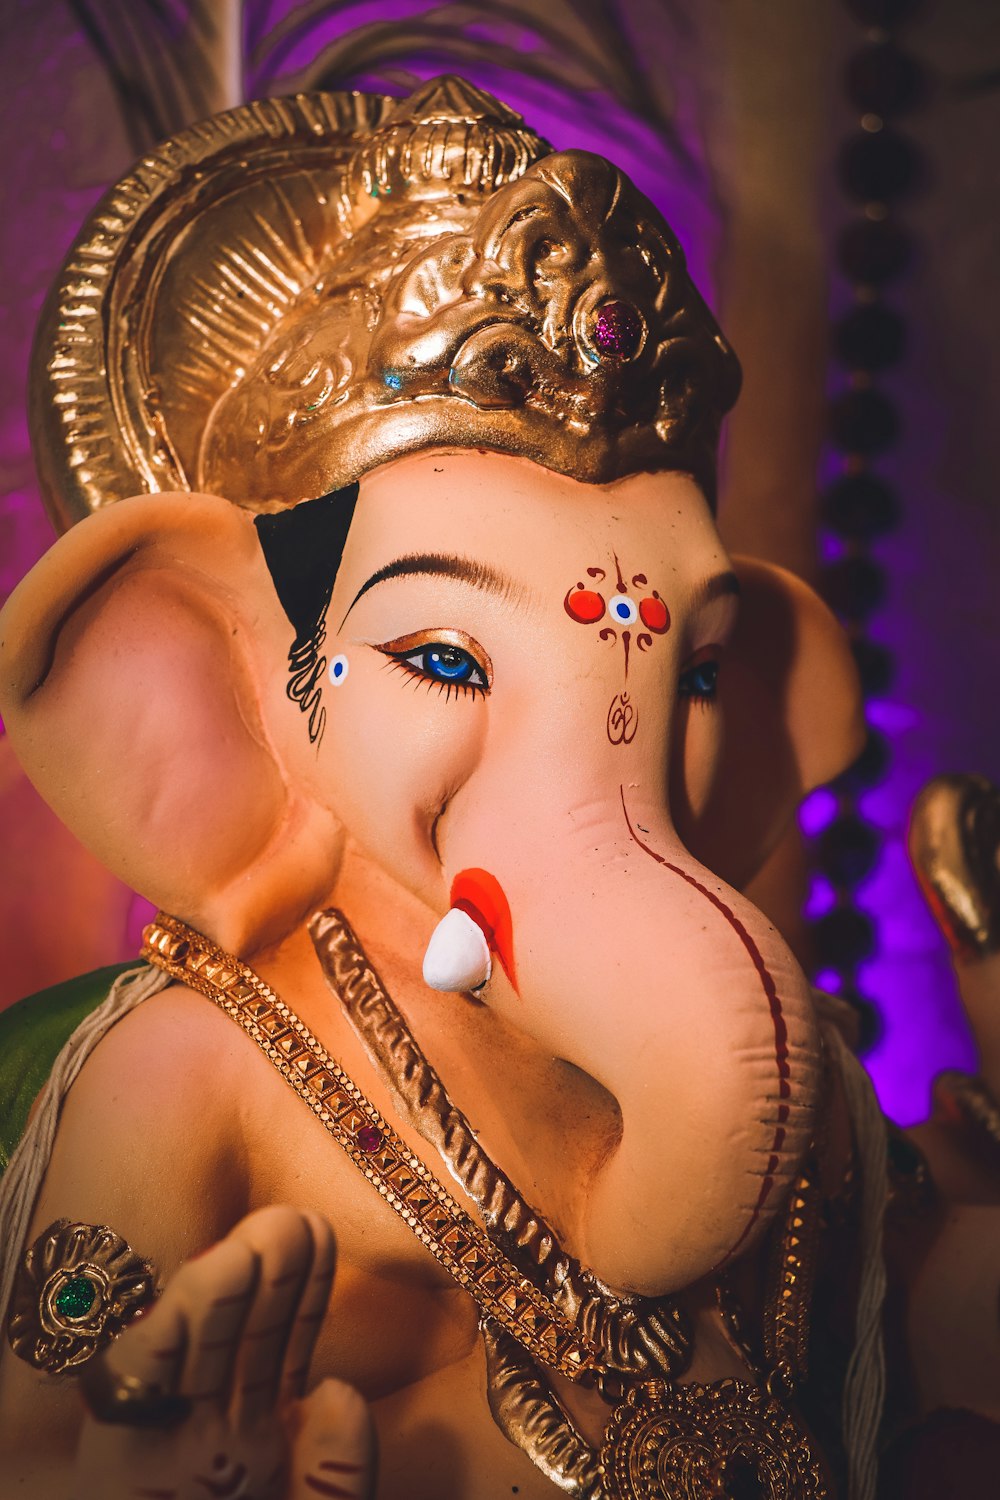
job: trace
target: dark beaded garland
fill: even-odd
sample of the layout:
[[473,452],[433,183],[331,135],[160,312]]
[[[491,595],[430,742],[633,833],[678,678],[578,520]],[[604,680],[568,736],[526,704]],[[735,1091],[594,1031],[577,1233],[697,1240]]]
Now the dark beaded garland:
[[857,288],[878,289],[886,282],[895,279],[908,269],[913,253],[912,238],[899,226],[889,219],[873,220],[861,219],[848,226],[841,235],[838,247],[838,258],[841,269]]
[[[855,305],[834,324],[831,352],[847,378],[830,402],[829,425],[831,446],[842,456],[842,471],[820,499],[820,522],[839,548],[821,573],[824,593],[848,630],[866,702],[889,692],[894,676],[892,654],[867,636],[868,619],[885,602],[886,582],[883,569],[869,548],[899,525],[900,509],[893,487],[871,466],[898,442],[902,425],[894,403],[872,384],[880,373],[900,363],[906,351],[906,328],[900,313],[882,300],[886,288],[906,271],[913,259],[913,240],[895,217],[897,204],[922,184],[922,161],[915,145],[888,122],[918,106],[925,92],[922,70],[889,33],[917,10],[917,0],[844,0],[848,11],[867,31],[864,44],[848,61],[844,79],[847,96],[858,112],[860,128],[845,141],[836,162],[842,191],[861,210],[837,238],[837,263],[854,291]],[[812,858],[833,891],[833,904],[812,926],[816,969],[837,975],[839,993],[857,1009],[862,1052],[875,1043],[879,1032],[879,1014],[858,988],[857,968],[877,951],[877,931],[872,916],[855,905],[857,890],[878,866],[883,837],[865,818],[858,799],[885,779],[891,767],[890,745],[884,735],[869,724],[865,745],[853,765],[831,783],[837,811],[812,843]]]
[[912,143],[888,128],[880,126],[875,133],[863,132],[851,138],[842,149],[839,161],[840,181],[846,194],[864,204],[875,201],[883,203],[911,192],[919,180],[919,155]]
[[846,984],[840,992],[840,997],[850,1003],[854,1011],[858,1029],[857,1051],[863,1056],[873,1049],[883,1034],[883,1027],[881,1015],[875,1005],[858,991],[854,985]]
[[905,326],[896,311],[877,304],[856,306],[838,322],[834,331],[834,349],[839,362],[850,369],[871,373],[890,367],[902,358],[905,348]]
[[884,780],[890,766],[891,756],[888,742],[882,734],[870,727],[863,748],[856,760],[832,784],[847,806],[862,792],[879,784]]
[[831,606],[849,624],[857,624],[867,619],[883,602],[885,590],[884,571],[869,558],[859,554],[845,556],[822,570],[821,577],[824,595]]
[[894,680],[894,664],[891,654],[881,645],[860,636],[852,640],[851,647],[859,673],[863,695],[867,699],[881,697],[888,693]]
[[818,841],[818,855],[824,869],[834,883],[841,886],[853,886],[864,880],[874,869],[879,855],[880,841],[876,831],[855,813],[845,813],[835,818],[822,832]]
[[911,19],[919,8],[921,0],[845,0],[847,10],[861,25],[880,29],[893,27]]
[[922,73],[915,61],[888,41],[874,43],[853,55],[847,64],[846,73],[847,92],[852,103],[863,114],[872,113],[882,116],[902,114],[917,106],[923,97],[924,83]]
[[899,515],[898,502],[890,486],[881,477],[865,472],[843,476],[831,486],[822,500],[822,519],[825,526],[839,537],[848,541],[867,542],[892,530],[898,522]]
[[875,930],[873,922],[865,913],[850,905],[844,903],[817,919],[814,928],[816,952],[820,967],[843,971],[848,968],[852,970],[875,951]]
[[893,444],[899,435],[899,420],[895,407],[887,398],[877,391],[868,389],[847,391],[831,403],[830,412],[831,439],[836,447],[847,453],[868,457],[880,452]]

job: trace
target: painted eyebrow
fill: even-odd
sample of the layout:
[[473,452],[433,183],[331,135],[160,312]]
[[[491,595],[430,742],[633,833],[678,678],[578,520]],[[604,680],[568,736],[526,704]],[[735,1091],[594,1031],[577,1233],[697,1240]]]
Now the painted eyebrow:
[[341,623],[341,629],[352,609],[366,593],[381,583],[397,578],[417,575],[445,577],[459,580],[504,599],[523,599],[523,590],[506,574],[485,563],[448,554],[429,553],[405,555],[385,565],[374,573],[363,583],[351,603]]
[[731,596],[739,597],[742,593],[740,582],[735,572],[731,571],[725,571],[717,574],[704,581],[697,591],[694,603],[696,607],[707,604],[720,597]]

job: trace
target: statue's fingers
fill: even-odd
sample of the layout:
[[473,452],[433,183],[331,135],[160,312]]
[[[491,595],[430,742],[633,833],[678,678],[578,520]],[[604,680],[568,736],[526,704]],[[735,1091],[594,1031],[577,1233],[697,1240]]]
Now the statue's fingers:
[[300,1303],[311,1269],[314,1253],[314,1241],[310,1225],[301,1213],[285,1206],[272,1206],[250,1215],[233,1231],[232,1239],[238,1237],[258,1256],[260,1272],[253,1304],[242,1335],[234,1387],[234,1418],[244,1432],[253,1428],[267,1416],[279,1398],[285,1356]]
[[327,1221],[319,1215],[307,1214],[306,1218],[312,1232],[314,1247],[311,1269],[303,1291],[289,1339],[285,1360],[281,1394],[283,1398],[296,1399],[303,1395],[315,1345],[327,1311],[335,1267],[335,1245],[333,1233]]
[[90,1362],[81,1373],[79,1384],[88,1413],[80,1432],[75,1465],[69,1490],[72,1500],[107,1500],[111,1496],[140,1493],[139,1484],[173,1486],[173,1446],[177,1427],[182,1427],[191,1409],[179,1393],[188,1336],[184,1314],[177,1302],[164,1300],[123,1332],[108,1351]]
[[374,1430],[367,1404],[354,1387],[328,1378],[296,1409],[292,1442],[292,1471],[287,1500],[316,1500],[319,1496],[332,1500],[369,1500],[374,1492],[376,1473],[376,1451]]
[[243,1331],[251,1312],[260,1276],[260,1266],[252,1248],[232,1234],[206,1252],[185,1263],[169,1283],[164,1296],[173,1298],[184,1311],[187,1327],[187,1346],[179,1391],[198,1409],[215,1408],[222,1412],[229,1406]]
[[182,1307],[164,1294],[159,1303],[125,1329],[106,1352],[91,1360],[80,1375],[80,1388],[88,1411],[95,1420],[108,1426],[170,1426],[188,1410],[182,1400],[182,1374],[187,1348],[187,1325]]

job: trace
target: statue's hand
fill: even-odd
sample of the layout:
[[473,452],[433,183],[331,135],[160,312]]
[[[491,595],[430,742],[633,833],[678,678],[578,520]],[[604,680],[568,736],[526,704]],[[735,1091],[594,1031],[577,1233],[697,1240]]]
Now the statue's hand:
[[328,1305],[335,1253],[331,1231],[323,1219],[280,1206],[251,1213],[221,1243],[181,1266],[150,1313],[127,1330],[82,1381],[91,1411],[81,1434],[71,1500],[316,1500],[317,1495],[362,1500],[372,1493],[374,1476],[372,1428],[365,1404],[354,1388],[329,1379],[303,1398],[311,1356]]

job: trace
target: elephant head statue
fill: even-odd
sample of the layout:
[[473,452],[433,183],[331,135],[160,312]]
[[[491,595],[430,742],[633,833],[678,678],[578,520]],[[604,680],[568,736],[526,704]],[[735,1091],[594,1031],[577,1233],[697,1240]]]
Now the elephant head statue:
[[[249,106],[141,167],[85,232],[51,305],[39,347],[37,433],[56,512],[72,525],[11,598],[2,617],[1,709],[18,756],[45,799],[104,864],[163,910],[264,975],[289,1004],[324,985],[308,935],[318,913],[339,908],[391,986],[408,1034],[505,1182],[512,1182],[600,1285],[625,1298],[680,1294],[750,1254],[783,1203],[810,1147],[822,1079],[820,1034],[807,981],[773,924],[740,893],[779,840],[802,795],[857,755],[861,728],[852,656],[833,618],[805,584],[765,562],[727,556],[713,517],[717,424],[739,385],[736,361],[688,278],[679,245],[656,212],[608,162],[580,153],[553,154],[507,110],[455,80],[437,81],[403,104],[317,98]],[[399,1054],[367,1035],[368,1066],[397,1097],[406,1094]],[[402,1100],[407,1127],[428,1138],[416,1104]],[[101,318],[66,315],[99,297]],[[113,274],[94,272],[111,239]]]
[[[432,1001],[434,1030],[476,1003],[599,1088],[608,1106],[607,1154],[580,1197],[570,1243],[610,1284],[644,1292],[676,1290],[737,1251],[774,1206],[807,1147],[818,1078],[818,1039],[806,982],[775,929],[737,892],[808,785],[830,774],[854,747],[835,707],[852,686],[848,655],[830,618],[804,585],[762,564],[728,559],[701,491],[687,475],[639,474],[597,487],[500,454],[434,448],[378,467],[357,488],[313,503],[331,512],[293,541],[289,569],[324,569],[325,633],[306,695],[287,689],[305,669],[288,658],[295,639],[250,515],[210,495],[158,495],[125,500],[68,532],[13,598],[4,637],[20,644],[5,684],[4,713],[20,758],[56,810],[103,862],[150,899],[244,957],[285,942],[333,896],[348,842],[381,872],[389,928],[396,891],[418,899],[430,923],[468,907],[487,962],[465,974],[467,933],[441,925],[431,943],[445,989]],[[331,534],[354,511],[338,568]],[[411,958],[419,972],[429,945],[423,939]]]

